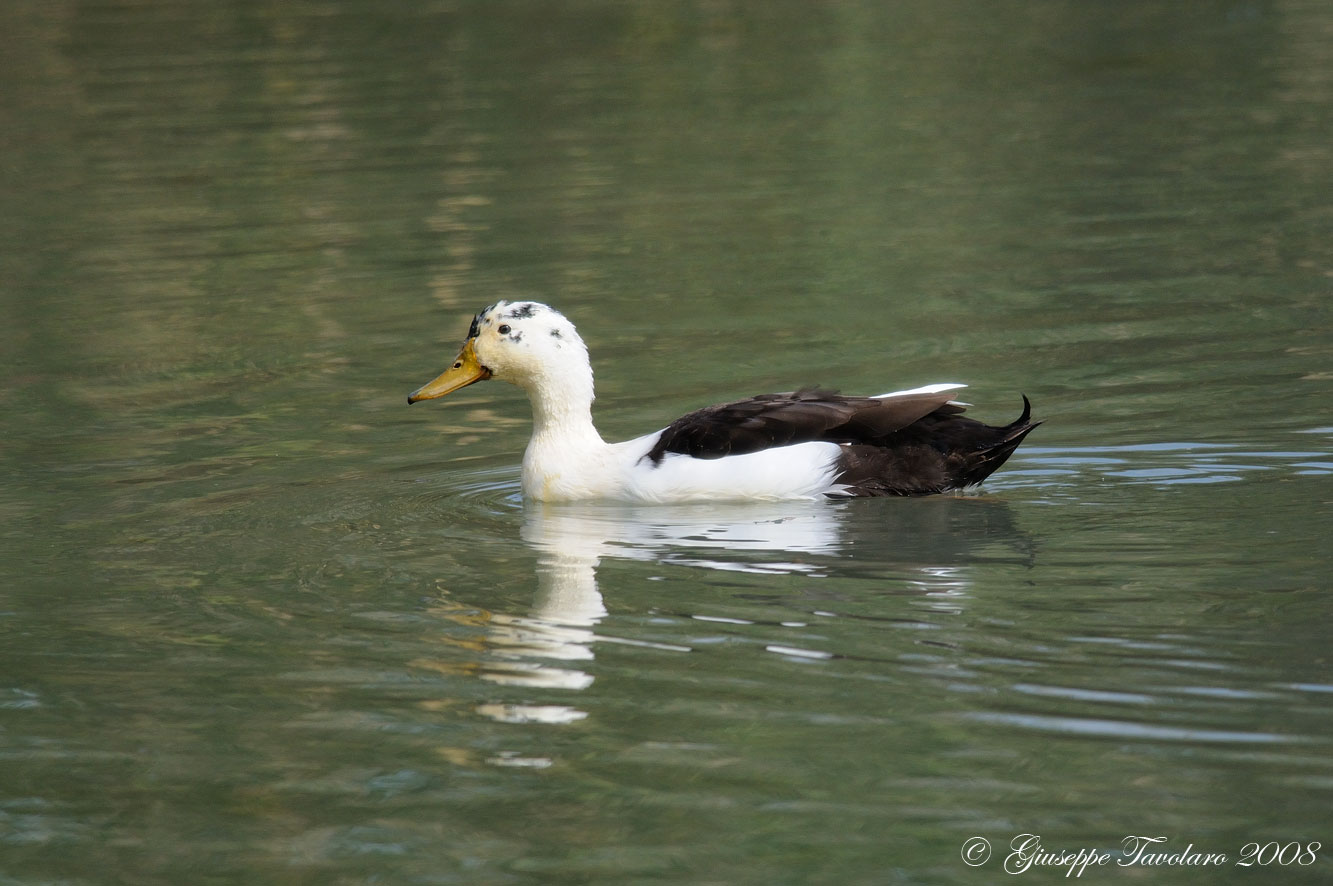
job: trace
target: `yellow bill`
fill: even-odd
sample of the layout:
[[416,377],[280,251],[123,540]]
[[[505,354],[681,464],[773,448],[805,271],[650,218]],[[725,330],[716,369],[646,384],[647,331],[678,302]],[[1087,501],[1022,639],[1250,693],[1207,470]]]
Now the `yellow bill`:
[[474,339],[468,339],[453,364],[436,378],[419,388],[408,396],[408,404],[423,400],[439,398],[476,382],[487,380],[492,376],[490,370],[480,364],[477,359],[474,348]]

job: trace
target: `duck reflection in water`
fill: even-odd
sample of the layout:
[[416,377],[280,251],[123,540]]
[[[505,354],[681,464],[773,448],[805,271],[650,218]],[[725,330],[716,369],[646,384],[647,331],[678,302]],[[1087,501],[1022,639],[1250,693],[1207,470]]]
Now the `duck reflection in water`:
[[[527,507],[521,537],[538,552],[537,591],[533,606],[527,617],[493,613],[488,626],[495,657],[484,665],[481,676],[488,681],[515,686],[583,689],[595,679],[575,664],[592,659],[595,640],[687,652],[690,647],[628,639],[595,633],[593,628],[608,614],[597,584],[596,569],[604,556],[761,573],[819,572],[819,564],[804,559],[740,559],[736,552],[779,552],[802,555],[829,555],[838,552],[837,513],[823,502],[750,504],[701,504],[639,507],[594,503],[534,504]],[[560,723],[575,719],[571,711],[488,704],[482,712],[509,721],[557,718]]]
[[[526,616],[492,613],[488,621],[488,638],[492,653],[482,665],[481,678],[497,684],[538,688],[584,689],[596,679],[581,665],[594,660],[594,642],[626,644],[679,652],[692,651],[690,646],[619,637],[596,628],[608,614],[596,575],[601,559],[608,557],[750,574],[865,577],[865,572],[881,576],[886,567],[907,571],[903,579],[890,585],[892,593],[931,598],[931,608],[959,612],[968,593],[967,565],[981,547],[1022,548],[1022,535],[1015,530],[1004,502],[992,499],[940,498],[879,502],[872,519],[856,519],[861,512],[851,503],[803,502],[711,503],[641,506],[606,503],[528,503],[521,536],[538,553],[536,596]],[[481,713],[510,722],[570,722],[586,715],[569,707],[490,704],[480,707]],[[810,615],[826,617],[834,614],[813,608]]]

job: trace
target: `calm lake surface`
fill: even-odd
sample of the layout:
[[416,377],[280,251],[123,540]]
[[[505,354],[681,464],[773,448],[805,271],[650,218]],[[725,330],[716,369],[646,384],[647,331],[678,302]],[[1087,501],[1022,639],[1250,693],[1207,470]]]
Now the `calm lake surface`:
[[[997,883],[1014,837],[1035,834],[1047,852],[1110,852],[1082,881],[1328,883],[1333,876],[1333,664],[1330,660],[1333,421],[1333,5],[1309,0],[1198,3],[706,2],[11,2],[0,16],[0,884]],[[927,499],[642,508],[524,504],[517,485],[530,408],[520,391],[497,382],[408,409],[404,396],[451,360],[474,311],[500,297],[549,300],[581,327],[599,377],[595,416],[608,440],[638,435],[707,403],[815,383],[866,394],[940,381],[966,381],[977,418],[1008,422],[1027,393],[1045,423],[980,493]],[[1129,834],[1228,856],[1221,865],[1119,868]],[[980,836],[993,852],[978,868],[964,845]],[[1032,869],[1022,877],[1055,883],[1066,868]]]

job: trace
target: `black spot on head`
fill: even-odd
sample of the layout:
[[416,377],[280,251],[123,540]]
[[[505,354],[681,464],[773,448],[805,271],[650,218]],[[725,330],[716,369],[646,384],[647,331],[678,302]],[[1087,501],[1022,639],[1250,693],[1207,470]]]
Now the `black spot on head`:
[[[487,314],[497,305],[492,304],[487,306],[475,315],[471,323],[468,334],[468,338],[474,338],[479,334],[481,319]],[[490,321],[488,320],[488,326]]]
[[522,337],[522,331],[515,331],[509,337],[512,342],[517,343],[521,341]]
[[513,319],[527,319],[533,316],[535,312],[535,303],[525,302],[512,307],[507,316]]
[[562,338],[561,330],[552,328],[550,331],[551,336],[558,339]]

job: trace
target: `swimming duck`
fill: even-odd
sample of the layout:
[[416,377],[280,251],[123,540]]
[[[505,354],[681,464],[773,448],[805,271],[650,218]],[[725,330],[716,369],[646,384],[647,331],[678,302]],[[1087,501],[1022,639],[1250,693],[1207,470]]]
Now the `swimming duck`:
[[447,370],[408,396],[408,403],[442,397],[471,384],[494,378],[512,383],[527,391],[534,414],[533,432],[521,465],[523,495],[539,501],[602,500],[661,502],[737,499],[779,499],[932,494],[979,484],[1005,461],[1038,423],[1031,421],[1027,397],[1019,418],[998,428],[962,416],[964,405],[951,399],[962,384],[942,383],[874,396],[854,397],[814,388],[759,396],[704,408],[681,417],[661,430],[620,443],[606,444],[592,423],[593,375],[586,346],[571,322],[555,308],[533,301],[499,301],[476,314],[459,355]]

